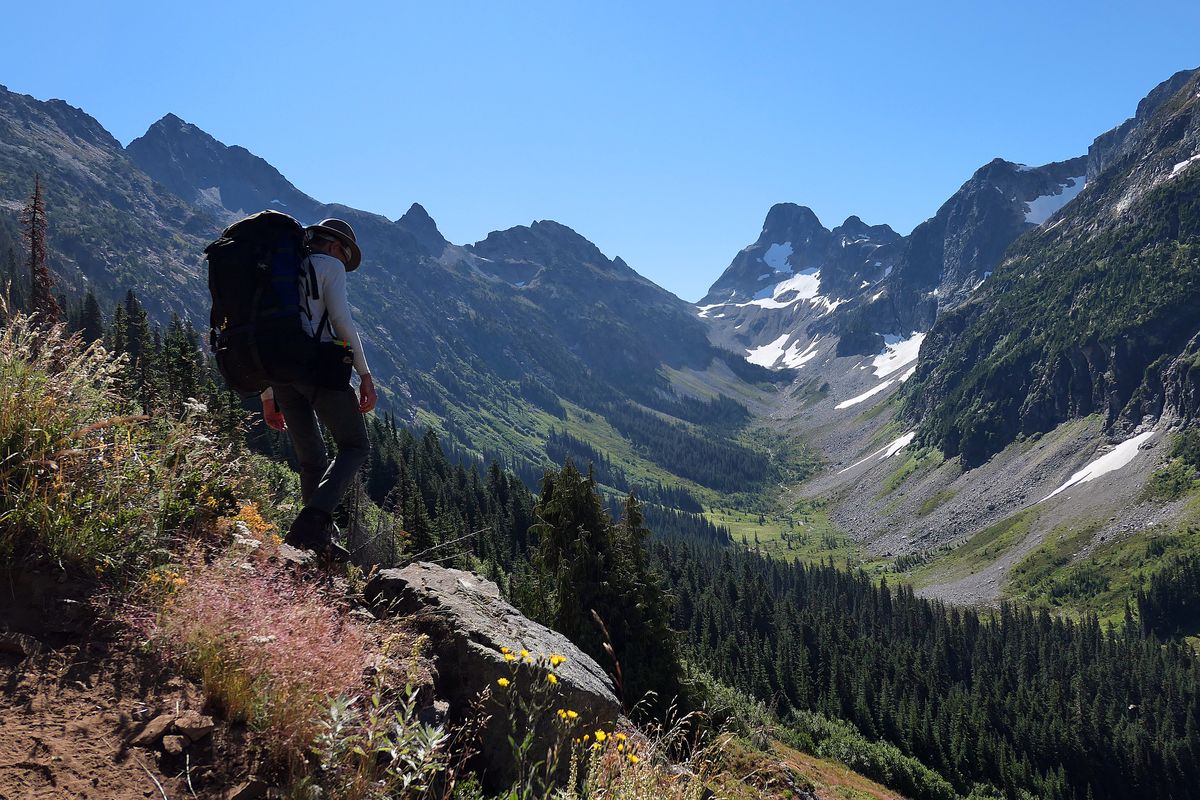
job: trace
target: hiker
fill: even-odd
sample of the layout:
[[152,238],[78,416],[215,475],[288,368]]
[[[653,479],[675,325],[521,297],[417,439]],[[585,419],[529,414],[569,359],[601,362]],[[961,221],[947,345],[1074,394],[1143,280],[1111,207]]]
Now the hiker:
[[[367,459],[369,447],[364,415],[375,407],[378,398],[347,299],[346,274],[358,268],[362,257],[352,226],[339,219],[326,219],[305,229],[304,241],[309,253],[301,266],[302,322],[307,332],[319,342],[316,370],[326,370],[310,380],[273,384],[261,393],[264,420],[270,428],[288,433],[299,463],[303,506],[284,539],[287,544],[338,560],[349,560],[349,552],[332,539],[337,530],[331,515],[356,473]],[[337,361],[350,362],[344,349],[348,347],[361,382],[358,397],[349,383],[349,365],[342,367]],[[337,449],[333,461],[329,461],[317,420],[332,436]]]

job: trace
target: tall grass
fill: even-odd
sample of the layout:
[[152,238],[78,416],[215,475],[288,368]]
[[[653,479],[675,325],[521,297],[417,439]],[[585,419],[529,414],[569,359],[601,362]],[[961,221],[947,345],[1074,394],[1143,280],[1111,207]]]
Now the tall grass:
[[210,563],[196,561],[182,572],[187,576],[163,601],[154,635],[183,666],[202,681],[205,694],[222,708],[227,718],[246,722],[264,735],[260,738],[272,762],[294,773],[302,770],[305,754],[320,730],[320,721],[332,698],[360,694],[371,643],[365,626],[327,600],[315,584],[297,581],[286,569],[263,559],[247,560],[224,557]]
[[98,343],[87,345],[60,326],[46,327],[20,314],[7,320],[0,332],[0,565],[22,562],[51,562],[69,570],[104,573],[118,582],[135,578],[166,558],[180,536],[193,532],[231,507],[244,479],[244,464],[212,435],[203,406],[192,403],[182,419],[134,414],[116,391],[123,358],[109,353]]

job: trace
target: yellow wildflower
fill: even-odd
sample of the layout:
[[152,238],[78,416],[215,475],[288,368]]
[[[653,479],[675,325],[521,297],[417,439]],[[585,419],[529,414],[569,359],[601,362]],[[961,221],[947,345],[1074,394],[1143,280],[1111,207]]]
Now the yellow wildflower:
[[607,735],[603,730],[597,730],[595,733],[596,741],[601,742],[606,741]]
[[507,688],[511,682],[508,678],[502,678],[497,679],[497,684],[503,688]]
[[504,654],[504,658],[507,662],[511,662],[516,660],[516,656],[511,653]]
[[548,682],[555,685],[558,681],[558,677],[553,674],[548,674],[547,677]]
[[567,717],[571,719],[576,719],[579,715],[577,711],[571,710],[567,710],[566,713]]
[[598,742],[592,744],[591,749],[594,751],[599,751],[601,748],[601,744]]
[[521,657],[526,659],[530,657],[530,655],[529,651],[523,649],[519,652]]
[[624,744],[618,744],[617,747],[617,751],[620,752],[624,752]]
[[618,732],[613,735],[618,740],[624,742],[628,737],[623,733]]
[[509,648],[505,647],[501,647],[500,650],[501,653],[506,655],[510,653],[510,652]]
[[150,583],[159,583],[161,580],[161,576],[157,573],[153,573],[150,577]]
[[550,658],[550,662],[553,667],[556,667],[565,662],[567,660],[564,656],[557,654],[553,654]]
[[631,764],[637,764],[640,760],[636,754],[630,753],[627,757]]

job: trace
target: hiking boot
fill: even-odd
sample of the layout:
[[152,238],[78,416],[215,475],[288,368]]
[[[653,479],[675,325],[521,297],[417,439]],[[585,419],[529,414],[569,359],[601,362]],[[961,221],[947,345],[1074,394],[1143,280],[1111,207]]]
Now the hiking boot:
[[335,522],[331,519],[325,527],[325,539],[324,550],[320,551],[325,558],[329,560],[344,563],[348,563],[351,559],[351,552],[336,541],[341,537],[341,532]]
[[298,549],[309,550],[320,553],[329,542],[329,534],[327,529],[331,522],[331,516],[317,508],[305,507],[297,516],[290,527],[284,539],[285,543]]

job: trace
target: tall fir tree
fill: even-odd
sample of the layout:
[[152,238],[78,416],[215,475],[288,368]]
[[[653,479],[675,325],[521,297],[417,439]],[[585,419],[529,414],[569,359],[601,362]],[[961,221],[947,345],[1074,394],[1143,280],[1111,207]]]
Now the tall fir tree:
[[82,305],[77,327],[81,335],[86,342],[90,343],[100,340],[104,335],[104,320],[102,310],[93,290],[89,288]]
[[21,212],[20,219],[29,253],[28,263],[31,289],[30,309],[43,323],[54,324],[63,321],[63,312],[53,292],[54,282],[47,263],[48,255],[46,233],[47,227],[45,203],[40,183],[40,175],[35,175],[35,184],[33,193]]

